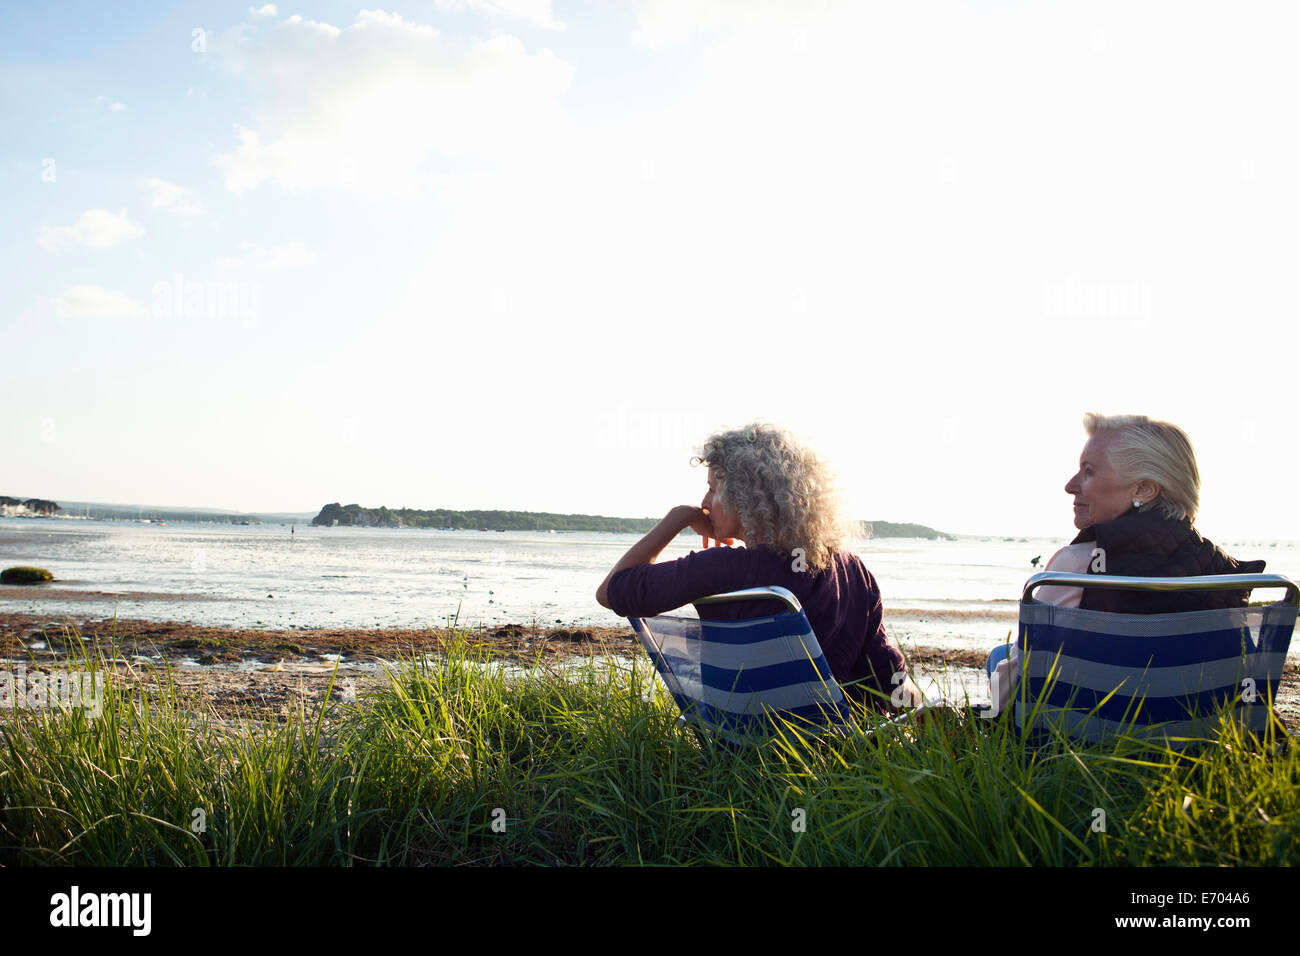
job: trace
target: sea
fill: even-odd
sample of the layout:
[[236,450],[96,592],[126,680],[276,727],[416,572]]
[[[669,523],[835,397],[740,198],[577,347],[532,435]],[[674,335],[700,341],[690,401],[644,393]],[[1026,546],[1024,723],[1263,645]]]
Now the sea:
[[[43,587],[40,600],[7,598],[0,586],[0,612],[66,615],[74,620],[112,618],[180,621],[211,626],[277,629],[352,628],[417,628],[448,625],[493,627],[511,623],[575,627],[626,623],[594,601],[595,588],[638,535],[592,532],[489,531],[326,527],[270,523],[249,525],[197,522],[150,523],[91,519],[0,518],[0,568],[31,564],[51,570],[57,580]],[[987,648],[1007,638],[1024,582],[1067,538],[960,537],[955,540],[878,538],[861,541],[856,550],[880,583],[890,635],[906,643],[958,648]],[[1267,559],[1269,570],[1294,578],[1300,571],[1300,542],[1278,541],[1219,541],[1234,557]],[[679,537],[662,556],[668,559],[701,547],[699,538]],[[92,599],[58,596],[72,592],[101,592]]]

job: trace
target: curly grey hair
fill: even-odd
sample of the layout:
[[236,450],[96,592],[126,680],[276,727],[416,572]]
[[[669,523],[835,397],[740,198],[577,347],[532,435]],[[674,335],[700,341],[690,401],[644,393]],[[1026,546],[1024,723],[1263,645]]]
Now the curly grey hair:
[[753,544],[789,553],[801,547],[810,570],[819,571],[829,567],[833,553],[844,548],[849,537],[863,536],[862,527],[844,519],[834,477],[827,465],[788,431],[766,423],[757,422],[742,428],[715,433],[704,443],[700,456],[693,462],[706,464],[716,474],[716,494],[728,509],[738,516]]
[[1164,514],[1175,519],[1184,517],[1194,523],[1199,507],[1200,478],[1193,447],[1186,433],[1176,425],[1139,415],[1106,416],[1088,412],[1083,421],[1086,433],[1112,432],[1116,435],[1109,446],[1107,458],[1124,483],[1150,480],[1160,487],[1161,493],[1151,504]]

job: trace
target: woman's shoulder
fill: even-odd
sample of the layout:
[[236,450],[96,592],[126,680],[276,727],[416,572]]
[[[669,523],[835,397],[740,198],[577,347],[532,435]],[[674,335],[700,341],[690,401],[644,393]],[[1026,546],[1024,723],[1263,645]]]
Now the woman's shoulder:
[[691,552],[682,559],[701,564],[724,564],[728,565],[766,563],[770,562],[776,557],[775,553],[759,548],[751,548],[739,545],[737,546],[716,546]]
[[1092,541],[1066,545],[1058,550],[1046,564],[1044,570],[1051,571],[1074,573],[1086,573],[1096,549]]
[[851,551],[843,550],[831,552],[831,568],[839,568],[867,574],[871,574],[865,563],[859,555]]
[[702,579],[733,582],[742,578],[754,577],[764,579],[777,576],[790,564],[789,558],[775,552],[761,548],[749,548],[742,546],[716,546],[690,552],[672,562],[680,567],[683,573],[698,579]]
[[1205,538],[1193,528],[1192,535],[1206,556],[1202,560],[1203,567],[1198,569],[1202,573],[1218,574],[1223,573],[1262,573],[1266,567],[1266,561],[1261,559],[1251,560],[1244,560],[1230,555],[1222,548]]
[[[1045,570],[1066,573],[1086,574],[1093,559],[1095,549],[1093,541],[1069,544],[1058,550],[1046,564]],[[1079,607],[1083,592],[1081,588],[1049,585],[1039,588],[1036,594],[1036,600],[1041,603],[1070,607]]]
[[848,586],[866,590],[878,594],[879,587],[873,574],[859,554],[849,551],[839,551],[832,554],[830,566],[823,572],[831,575]]
[[874,576],[859,556],[849,551],[832,552],[827,567],[816,569],[808,565],[807,556],[797,549],[790,551],[759,547],[719,547],[694,552],[681,559],[693,573],[711,578],[725,576],[732,581],[742,577],[748,582],[745,586],[763,584],[784,586],[801,595],[810,595],[829,587],[834,593],[841,594],[857,591],[878,595],[879,589]]

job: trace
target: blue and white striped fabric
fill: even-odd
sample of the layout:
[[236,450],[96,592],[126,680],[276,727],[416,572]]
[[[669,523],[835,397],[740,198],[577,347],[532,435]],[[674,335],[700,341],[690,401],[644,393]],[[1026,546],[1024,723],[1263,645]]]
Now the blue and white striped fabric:
[[1020,686],[1016,692],[1015,719],[1017,728],[1047,720],[1080,740],[1097,741],[1121,732],[1157,731],[1171,740],[1203,737],[1212,732],[1222,710],[1229,707],[1243,728],[1261,735],[1280,679],[1298,608],[1279,604],[1265,606],[1157,615],[1113,614],[1034,602],[1020,605]]
[[805,614],[801,611],[739,621],[710,621],[665,615],[629,621],[681,710],[684,720],[734,744],[752,744],[772,737],[777,732],[772,719],[787,721],[801,734],[811,736],[842,729],[849,716],[844,693],[834,679]]

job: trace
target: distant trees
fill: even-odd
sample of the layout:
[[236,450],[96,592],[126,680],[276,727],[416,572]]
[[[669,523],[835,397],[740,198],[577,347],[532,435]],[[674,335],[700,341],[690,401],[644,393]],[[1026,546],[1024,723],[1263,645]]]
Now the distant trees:
[[0,508],[22,512],[25,507],[26,513],[41,515],[51,515],[62,510],[56,502],[37,498],[23,499],[8,496],[0,495]]
[[[353,515],[348,510],[343,508],[339,503],[335,502],[324,506],[319,514],[313,519],[312,524],[319,526],[350,525],[354,524]],[[348,508],[356,508],[360,506],[353,505]]]
[[587,515],[572,515],[494,510],[461,512],[443,509],[428,510],[375,508],[364,508],[357,504],[341,505],[337,502],[325,505],[311,523],[320,526],[404,527],[450,529],[604,531],[629,532],[645,532],[655,525],[656,518],[634,519]]
[[[318,526],[401,527],[447,529],[591,531],[643,533],[651,529],[658,521],[654,518],[631,519],[592,515],[544,513],[492,510],[473,511],[389,509],[385,506],[365,508],[355,503],[343,506],[336,502],[325,505],[311,523]],[[943,533],[916,523],[869,522],[876,537],[914,537],[934,539],[948,537]]]
[[871,530],[873,537],[882,538],[909,538],[944,539],[950,537],[944,533],[922,525],[911,523],[897,523],[885,521],[865,522]]

